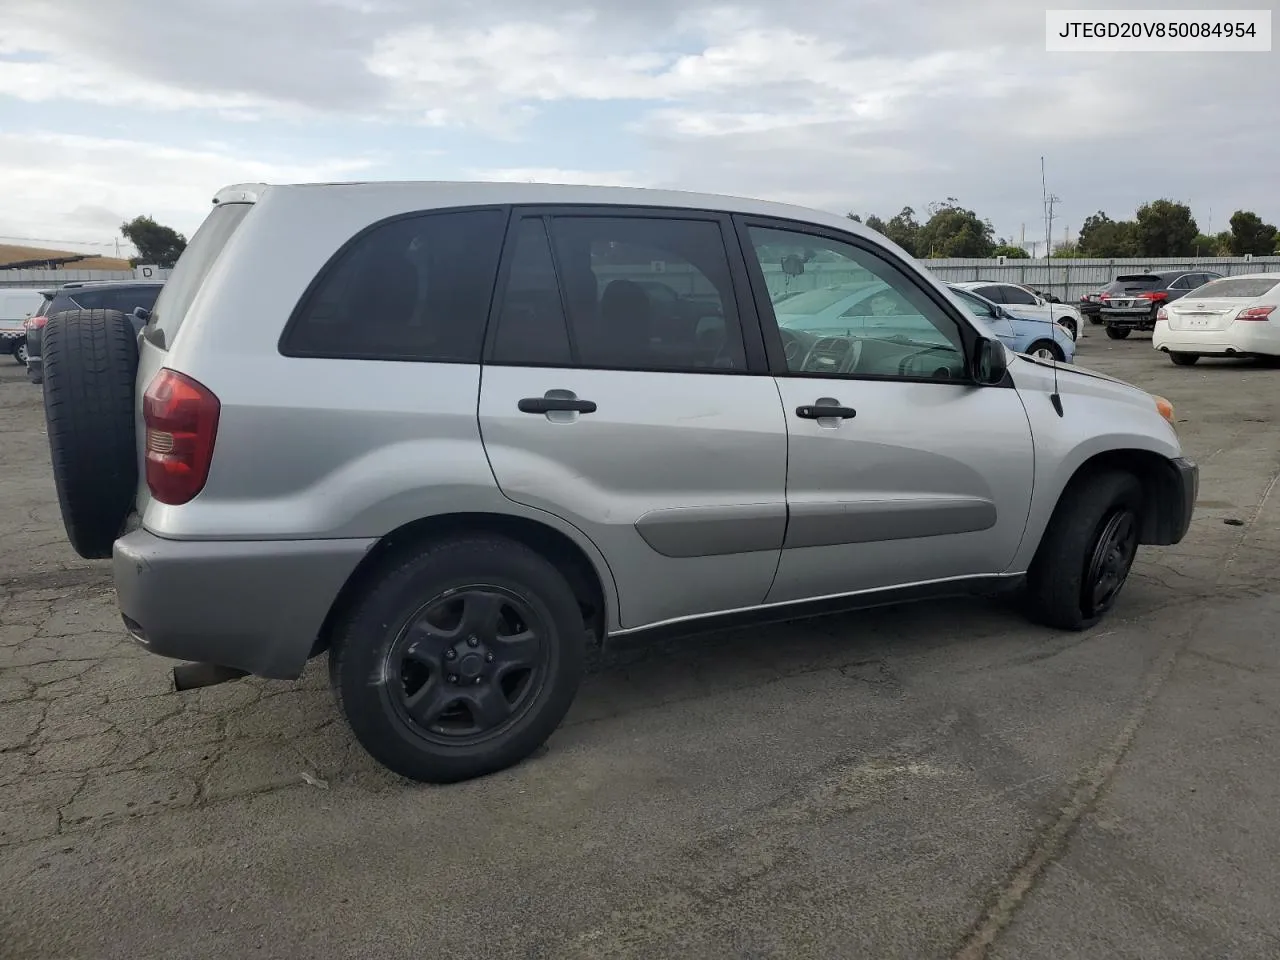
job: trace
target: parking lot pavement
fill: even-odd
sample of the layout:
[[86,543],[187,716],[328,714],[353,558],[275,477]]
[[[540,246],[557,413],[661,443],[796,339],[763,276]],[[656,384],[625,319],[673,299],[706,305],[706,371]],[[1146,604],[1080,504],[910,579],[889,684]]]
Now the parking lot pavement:
[[367,760],[337,719],[318,663],[297,684],[250,681],[173,694],[168,662],[138,652],[121,633],[104,564],[79,561],[65,544],[50,478],[38,394],[13,366],[0,365],[0,488],[11,517],[0,552],[0,951],[6,959],[270,957],[660,958],[677,957],[1273,957],[1280,953],[1280,842],[1272,825],[1280,736],[1275,699],[1280,504],[1270,495],[1280,464],[1280,371],[1222,362],[1175,369],[1140,337],[1117,343],[1090,336],[1077,360],[1167,396],[1177,405],[1186,450],[1202,463],[1201,503],[1188,540],[1174,548],[1146,549],[1113,616],[1093,631],[1071,636],[1033,627],[994,601],[932,603],[621,648],[608,654],[542,756],[484,780],[439,789],[405,784]]

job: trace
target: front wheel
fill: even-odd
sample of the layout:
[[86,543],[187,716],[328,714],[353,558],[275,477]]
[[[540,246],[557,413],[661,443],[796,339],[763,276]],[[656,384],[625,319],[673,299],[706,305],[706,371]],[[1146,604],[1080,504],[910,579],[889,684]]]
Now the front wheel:
[[1094,625],[1112,608],[1128,576],[1137,551],[1141,527],[1142,487],[1136,477],[1123,471],[1103,471],[1075,480],[1064,492],[1046,530],[1028,575],[1026,601],[1028,616],[1043,624],[1061,629],[1080,630]]
[[494,535],[443,540],[402,555],[382,571],[336,631],[330,653],[330,676],[342,711],[361,745],[377,760],[396,773],[415,781],[442,783],[460,781],[501,770],[526,758],[550,736],[569,708],[581,680],[586,656],[586,629],[574,592],[555,566],[525,545]]
[[1026,353],[1036,358],[1061,362],[1066,357],[1063,351],[1054,341],[1042,340],[1034,343],[1029,346]]
[[1056,321],[1069,332],[1073,342],[1078,339],[1078,328],[1076,322],[1073,318],[1067,317]]
[[1106,328],[1106,334],[1110,339],[1117,340],[1121,340],[1127,338],[1132,330],[1128,327],[1124,327],[1108,324]]
[[1174,365],[1183,366],[1188,366],[1193,365],[1200,359],[1200,355],[1193,353],[1176,352],[1170,351],[1169,356]]

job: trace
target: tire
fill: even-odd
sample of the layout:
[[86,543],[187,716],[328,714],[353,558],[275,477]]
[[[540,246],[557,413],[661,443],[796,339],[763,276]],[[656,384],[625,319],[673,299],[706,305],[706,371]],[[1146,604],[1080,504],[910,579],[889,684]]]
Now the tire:
[[[1132,474],[1108,469],[1074,481],[1065,490],[1045,532],[1029,572],[1024,605],[1030,618],[1047,626],[1068,630],[1084,630],[1096,624],[1113,606],[1130,571],[1138,544],[1143,494],[1141,484]],[[1094,590],[1101,583],[1095,564],[1100,541],[1111,534],[1116,517],[1123,526],[1126,516],[1131,526],[1131,540],[1126,539],[1112,569],[1117,581],[1105,597]]]
[[1093,325],[1100,325],[1104,322],[1099,314],[1090,314],[1088,316],[1089,322]]
[[1183,366],[1190,366],[1195,364],[1200,358],[1200,354],[1178,352],[1170,351],[1169,355],[1170,359],[1174,365]]
[[1067,317],[1057,321],[1059,324],[1069,331],[1073,342],[1077,340],[1079,333],[1077,324],[1074,318]]
[[1126,339],[1131,334],[1131,328],[1127,327],[1121,327],[1109,324],[1106,327],[1106,335],[1110,338],[1116,340]]
[[1027,347],[1025,353],[1032,356],[1041,356],[1042,353],[1049,353],[1049,359],[1061,362],[1065,359],[1065,353],[1057,344],[1049,340],[1041,340],[1033,343]]
[[25,366],[27,361],[27,346],[25,336],[16,342],[10,354],[18,364]]
[[43,395],[53,474],[64,526],[73,548],[84,559],[107,559],[133,505],[138,479],[135,442],[135,379],[138,362],[137,343],[123,314],[109,310],[80,310],[55,314],[45,326],[42,343]]
[[[583,675],[588,640],[581,610],[569,583],[549,561],[523,544],[496,536],[478,535],[438,541],[395,555],[386,562],[337,627],[329,653],[330,676],[340,709],[358,741],[374,758],[398,775],[420,782],[449,783],[493,773],[519,763],[545,742],[567,713]],[[478,705],[498,711],[500,722],[486,730]],[[535,665],[526,673],[510,664],[520,651]],[[506,626],[538,642],[532,647],[501,633]],[[433,610],[441,612],[434,627],[410,627],[426,623]],[[501,610],[496,620],[483,614],[495,606]],[[447,704],[443,711],[426,709],[430,703]],[[415,710],[428,719],[414,719]],[[461,609],[455,626],[448,625]]]

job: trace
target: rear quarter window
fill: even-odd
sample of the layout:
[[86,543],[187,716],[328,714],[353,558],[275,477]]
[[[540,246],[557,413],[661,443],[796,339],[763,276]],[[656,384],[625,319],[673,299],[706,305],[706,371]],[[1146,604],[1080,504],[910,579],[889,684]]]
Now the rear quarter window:
[[300,304],[282,336],[279,349],[285,356],[478,363],[506,226],[507,212],[499,209],[423,213],[384,222],[357,236],[326,265]]
[[190,306],[221,252],[253,205],[248,203],[227,203],[215,207],[196,232],[182,254],[154,303],[151,316],[145,328],[152,343],[164,347],[172,343],[184,320]]

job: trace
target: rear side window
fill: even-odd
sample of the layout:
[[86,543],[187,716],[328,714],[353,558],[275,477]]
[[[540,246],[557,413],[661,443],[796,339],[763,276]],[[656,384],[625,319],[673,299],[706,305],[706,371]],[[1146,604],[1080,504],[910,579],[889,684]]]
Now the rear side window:
[[281,352],[289,356],[478,363],[505,228],[506,212],[495,209],[422,214],[385,222],[359,236],[330,261],[298,309],[281,339]]
[[1034,295],[1027,291],[1015,286],[1006,285],[1001,288],[1004,295],[1004,303],[1014,305],[1036,305],[1036,299]]
[[156,302],[146,328],[150,332],[160,334],[150,338],[153,343],[164,346],[172,343],[190,306],[217,258],[236,229],[252,207],[251,203],[230,203],[216,206],[196,232],[180,257]]

